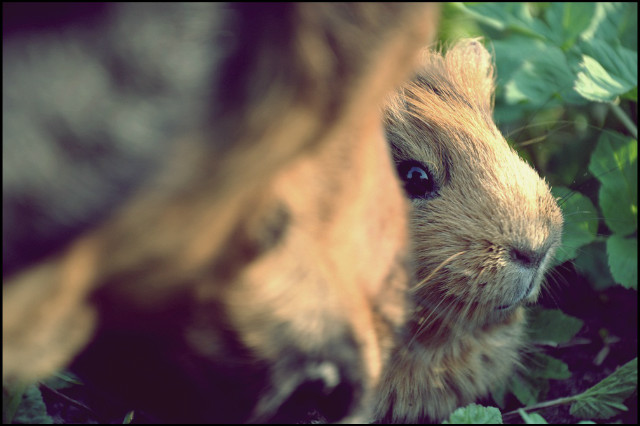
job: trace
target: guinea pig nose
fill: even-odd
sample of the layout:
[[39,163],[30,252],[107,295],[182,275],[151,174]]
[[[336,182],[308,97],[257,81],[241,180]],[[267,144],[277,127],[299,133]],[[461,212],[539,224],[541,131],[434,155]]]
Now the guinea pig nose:
[[520,247],[511,247],[509,252],[511,260],[514,262],[519,263],[523,266],[528,267],[535,267],[539,265],[544,256],[544,252],[537,252],[537,251]]

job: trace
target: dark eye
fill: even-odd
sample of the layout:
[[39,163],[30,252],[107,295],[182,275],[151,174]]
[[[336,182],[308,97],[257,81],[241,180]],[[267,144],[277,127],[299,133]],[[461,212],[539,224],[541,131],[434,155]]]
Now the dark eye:
[[405,191],[410,198],[418,198],[427,199],[433,197],[438,188],[428,167],[423,163],[413,160],[408,160],[402,162],[397,165],[398,173],[404,184]]

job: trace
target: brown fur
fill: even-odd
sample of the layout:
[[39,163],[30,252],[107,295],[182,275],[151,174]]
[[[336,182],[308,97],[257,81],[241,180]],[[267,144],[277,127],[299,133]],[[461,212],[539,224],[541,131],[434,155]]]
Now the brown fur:
[[410,291],[416,304],[407,338],[394,352],[380,391],[377,418],[395,422],[442,421],[457,407],[467,404],[488,393],[489,389],[506,379],[516,364],[522,343],[525,320],[523,304],[534,302],[540,291],[542,279],[560,239],[563,219],[545,181],[508,146],[492,120],[494,80],[491,56],[477,39],[458,42],[445,55],[434,51],[424,51],[423,63],[415,78],[400,89],[389,102],[386,112],[387,131],[397,165],[406,160],[417,160],[427,166],[438,189],[426,199],[414,197],[411,224],[418,282]]
[[42,377],[69,363],[80,351],[73,367],[164,421],[262,421],[295,418],[298,400],[290,401],[296,390],[311,382],[311,404],[302,408],[319,410],[329,420],[366,413],[371,391],[379,379],[397,328],[404,322],[405,288],[406,208],[384,138],[379,108],[385,94],[408,73],[418,48],[433,36],[435,11],[431,5],[302,3],[265,7],[255,4],[235,6],[243,23],[231,40],[234,50],[220,61],[220,79],[210,103],[212,111],[177,137],[164,170],[146,182],[134,196],[94,227],[40,262],[9,276],[3,288],[3,380],[28,380]]

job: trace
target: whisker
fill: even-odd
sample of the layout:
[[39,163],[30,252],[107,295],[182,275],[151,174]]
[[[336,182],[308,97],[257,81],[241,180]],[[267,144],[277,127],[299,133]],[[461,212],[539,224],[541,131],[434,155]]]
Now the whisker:
[[462,254],[466,253],[466,251],[461,251],[454,254],[449,257],[442,262],[425,278],[412,287],[409,291],[414,292],[418,290],[424,286],[433,276],[449,262],[458,256]]
[[523,147],[537,143],[545,141],[552,135],[570,126],[572,124],[565,124],[563,125],[558,127],[554,129],[547,131],[544,135],[521,142],[517,144],[519,147]]
[[[471,294],[471,298],[465,298],[465,303],[459,317],[463,319],[464,321],[471,320],[468,316],[472,310],[474,302],[477,302],[476,298],[480,297],[478,293],[474,294]],[[476,278],[474,285],[475,284],[476,284],[480,281]]]
[[560,286],[558,279],[559,273],[555,269],[548,272],[545,276],[541,285],[541,291],[547,294],[555,306],[557,307],[559,306],[558,302],[557,297],[554,293],[555,288]]
[[[548,136],[558,132],[559,130],[563,130],[576,124],[572,121],[566,120],[550,120],[548,121],[543,121],[535,123],[528,123],[525,125],[512,129],[505,133],[505,138],[515,138],[518,134],[523,132],[526,130],[534,129],[538,127],[548,126],[553,125],[559,125],[555,128],[551,126],[547,131],[546,129],[545,138],[548,138]],[[596,126],[591,125],[590,128],[597,130],[601,130],[601,128]],[[527,142],[519,142],[518,145],[522,146],[521,144]]]
[[[434,308],[430,309],[429,315],[424,318],[420,318],[421,322],[418,328],[410,340],[410,344],[414,342],[416,338],[420,336],[427,327],[427,326],[432,325],[430,321],[432,316],[439,312],[438,308],[439,308],[442,303],[447,299],[443,298],[438,303]],[[443,311],[448,311],[448,309],[444,309]]]

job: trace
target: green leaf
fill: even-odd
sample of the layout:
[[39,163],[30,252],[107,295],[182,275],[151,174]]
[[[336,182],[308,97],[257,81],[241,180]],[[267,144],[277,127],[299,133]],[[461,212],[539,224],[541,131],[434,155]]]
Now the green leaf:
[[637,3],[597,3],[591,24],[581,35],[578,45],[581,58],[580,68],[575,85],[576,91],[587,99],[594,101],[611,101],[618,96],[633,97],[633,92],[637,101]]
[[53,424],[53,419],[48,414],[40,391],[38,385],[30,385],[24,393],[20,406],[19,406],[13,419],[13,422],[27,424]]
[[43,381],[43,383],[52,388],[56,390],[65,389],[70,387],[75,386],[83,385],[82,381],[74,374],[68,371],[61,371],[54,374],[48,378]]
[[601,40],[594,40],[589,43],[581,44],[583,53],[574,85],[575,91],[585,98],[591,101],[605,102],[612,101],[618,97],[627,93],[637,86],[637,53],[618,45],[612,45]]
[[627,99],[637,103],[637,86],[622,96],[623,99]]
[[581,33],[589,27],[596,9],[596,4],[589,2],[576,3],[570,2],[553,2],[547,10],[545,14],[545,19],[549,28],[549,38],[559,47],[565,50],[572,46],[576,41]]
[[492,40],[490,44],[495,52],[495,56],[497,71],[497,83],[498,89],[513,78],[513,74],[520,68],[527,58],[522,53],[523,51],[536,52],[541,51],[544,47],[544,41],[534,40],[527,37],[519,35],[514,35],[502,40]]
[[604,102],[612,101],[619,95],[631,90],[633,86],[620,81],[609,75],[605,69],[594,59],[586,55],[582,55],[581,71],[577,74],[574,87],[577,92],[586,99],[591,101]]
[[564,220],[564,226],[561,246],[556,250],[555,259],[556,265],[576,257],[580,248],[581,247],[594,241],[598,226],[598,215],[596,209],[588,198],[578,192],[565,187],[558,186],[552,188],[552,194],[559,199],[558,203],[563,212]]
[[526,3],[508,2],[499,3],[497,2],[485,2],[475,3],[468,2],[455,4],[469,16],[486,25],[499,31],[509,31],[524,35],[536,39],[544,39],[549,30],[541,21],[531,16],[529,7]]
[[476,404],[470,404],[468,406],[456,409],[450,416],[448,421],[444,421],[443,424],[502,424],[503,422],[500,410],[495,407],[486,407]]
[[527,362],[526,360],[528,370],[527,373],[530,377],[549,379],[566,379],[572,376],[566,363],[542,353],[534,353],[529,355]]
[[532,309],[529,314],[529,326],[530,340],[535,343],[550,343],[555,344],[568,342],[582,327],[583,321],[579,319],[565,314],[560,310],[540,309]]
[[3,420],[3,424],[7,424],[12,423],[17,410],[21,403],[24,394],[28,386],[28,383],[19,382],[3,383],[3,408],[2,412]]
[[548,422],[540,415],[536,413],[527,414],[523,409],[519,409],[518,412],[524,421],[525,424],[548,424]]
[[616,282],[627,288],[633,288],[637,290],[637,261],[638,257],[637,248],[637,238],[625,238],[618,235],[613,235],[608,238],[606,243],[609,266],[612,275]]
[[571,99],[573,90],[574,75],[562,50],[558,47],[550,44],[530,42],[528,46],[520,50],[519,54],[525,58],[518,70],[513,73],[511,80],[505,84],[505,101],[510,104],[527,103],[538,106],[542,106],[555,96]]
[[[633,87],[637,87],[637,74],[638,64],[637,51],[621,46],[618,41],[609,42],[602,40],[594,40],[588,43],[584,42],[580,44],[580,50],[585,54],[590,56],[599,62],[606,71],[621,84],[628,86],[630,91]],[[619,92],[620,96],[627,91]]]
[[[535,67],[530,64],[531,58],[537,58],[543,56],[547,48],[544,42],[519,35],[513,35],[503,40],[494,40],[491,44],[495,53],[497,76],[497,81],[495,118],[499,122],[510,122],[522,118],[528,111],[539,113],[542,105],[546,108],[558,106],[560,99],[552,97],[555,91],[543,86],[537,88],[535,82],[531,83],[533,87],[529,87],[525,81],[525,87],[521,87],[521,80],[527,72],[527,67]],[[528,93],[533,91],[537,94],[533,99],[527,98]],[[571,86],[570,78],[566,78],[565,84]],[[517,109],[512,105],[518,104]],[[522,54],[527,51],[527,55]]]
[[505,399],[507,392],[508,382],[499,382],[492,387],[490,391],[491,396],[493,400],[501,409],[505,409]]
[[597,290],[603,290],[609,287],[617,285],[610,271],[606,246],[605,242],[595,242],[581,248],[579,253],[573,263],[579,273],[585,276],[588,280],[593,288]]
[[535,352],[527,355],[523,358],[522,363],[526,368],[522,369],[511,375],[506,384],[506,391],[511,393],[525,406],[532,405],[545,398],[549,388],[549,379],[565,379],[571,376],[567,364],[559,360],[546,355],[542,353]]
[[601,134],[589,165],[589,169],[594,175],[603,185],[612,186],[619,184],[622,177],[620,172],[624,171],[629,165],[637,161],[637,141],[615,132],[606,131]]
[[599,191],[599,203],[607,226],[616,233],[622,235],[628,235],[637,230],[637,141],[613,132],[603,132],[593,153],[588,168],[601,183],[601,187]]
[[131,424],[134,418],[134,415],[135,411],[133,410],[126,414],[123,420],[122,424]]
[[590,25],[580,36],[584,41],[601,40],[610,43],[621,43],[621,45],[632,50],[637,51],[637,17],[638,13],[637,8],[637,3],[633,2],[623,3],[613,3],[598,2]]
[[548,379],[533,376],[527,371],[520,371],[510,377],[507,383],[507,390],[513,394],[522,404],[526,406],[534,404],[545,397],[549,389],[549,384]]
[[622,402],[631,395],[637,387],[637,357],[631,361],[619,368],[609,376],[594,386],[582,393],[574,397],[576,401],[571,405],[570,412],[571,415],[582,418],[593,418],[604,419],[609,418],[617,414],[621,411],[628,411]]

